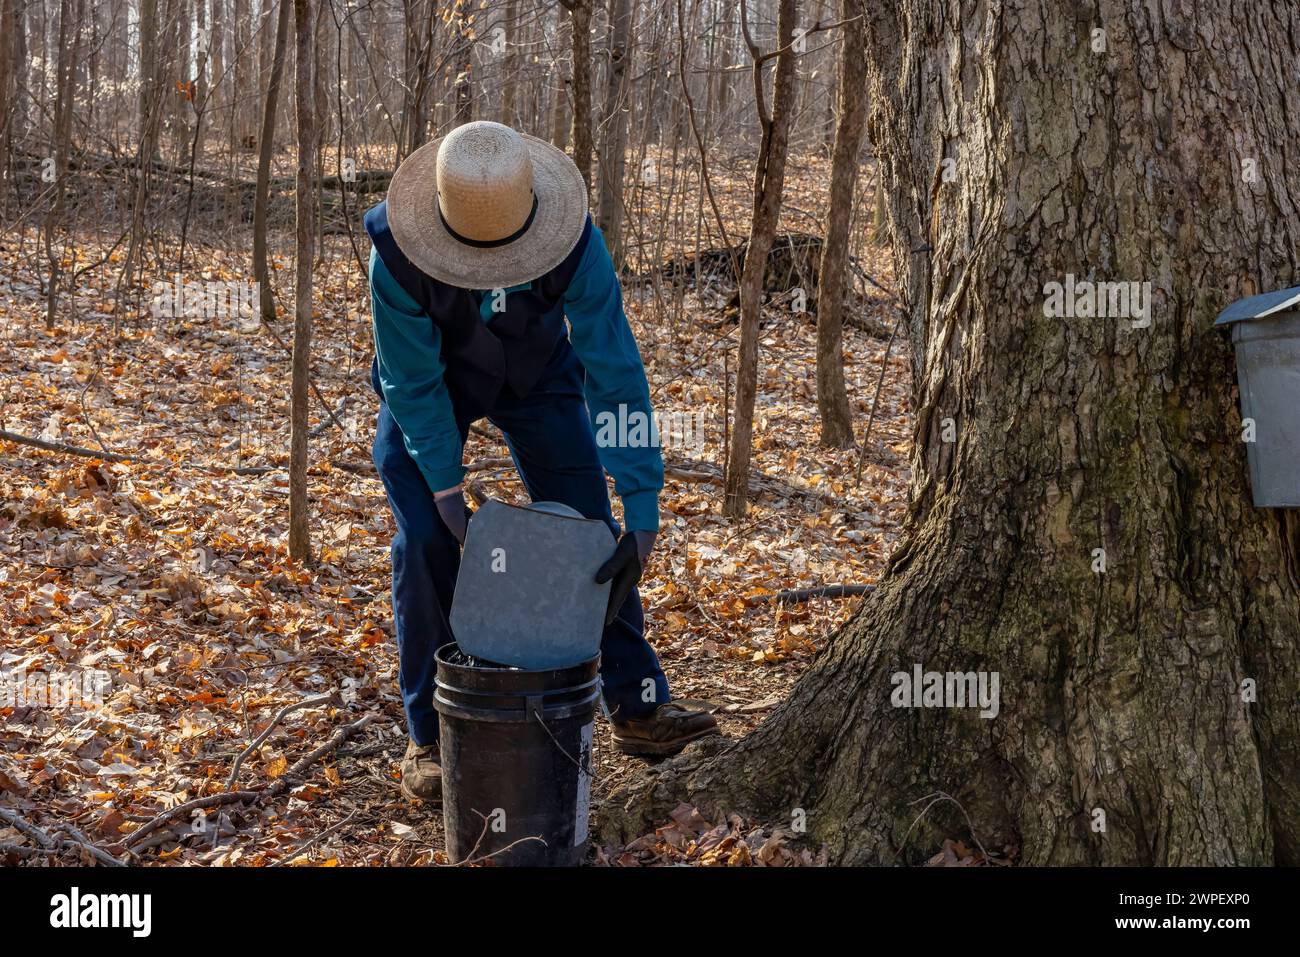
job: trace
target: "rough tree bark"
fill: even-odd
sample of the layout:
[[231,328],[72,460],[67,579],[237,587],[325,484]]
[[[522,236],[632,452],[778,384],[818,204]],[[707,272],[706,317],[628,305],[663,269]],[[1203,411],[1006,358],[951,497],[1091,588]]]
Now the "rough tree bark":
[[855,180],[858,172],[860,150],[866,118],[866,90],[861,66],[866,51],[866,30],[863,0],[841,0],[842,35],[838,71],[838,118],[835,127],[826,233],[818,275],[817,330],[817,395],[820,429],[820,443],[823,447],[846,448],[854,444],[852,418],[845,385],[842,341],[846,267]]
[[292,357],[291,412],[289,548],[291,558],[306,565],[311,563],[308,480],[308,399],[312,326],[312,278],[315,200],[312,191],[312,177],[316,144],[312,69],[313,57],[313,26],[311,0],[294,0],[296,62],[295,66],[297,135],[295,315]]
[[274,46],[262,119],[253,219],[253,262],[254,276],[259,288],[259,309],[262,320],[271,324],[275,319],[274,297],[272,292],[268,256],[267,223],[270,171],[273,154],[279,95],[283,74],[291,5],[291,0],[279,0],[280,5],[276,20]]
[[[1300,10],[1279,2],[1244,9],[1205,0],[1177,4],[1103,0],[1088,9],[1020,0],[987,0],[957,8],[938,0],[904,0],[892,11],[869,7],[873,103],[883,134],[896,256],[910,311],[916,402],[912,499],[900,542],[879,585],[789,697],[750,737],[707,754],[683,755],[608,803],[607,834],[640,833],[678,799],[777,820],[804,808],[810,837],[842,862],[912,862],[967,826],[961,811],[943,801],[920,818],[918,800],[939,789],[959,800],[984,846],[1019,845],[1026,864],[1300,864],[1300,520],[1295,512],[1251,508],[1230,344],[1210,323],[1228,300],[1295,282],[1300,241],[1300,169],[1288,159],[1300,129],[1291,98]],[[1001,712],[991,721],[965,709],[891,707],[891,675],[919,664],[933,671],[998,671]],[[1066,319],[1044,316],[1045,285],[1067,275],[1152,283],[1151,325],[1110,318]],[[1243,700],[1243,680],[1257,682],[1258,701]],[[955,159],[955,180],[943,180],[944,158]],[[1259,173],[1254,183],[1242,174],[1246,158]]]
[[[726,466],[723,513],[732,518],[743,517],[747,510],[752,447],[753,415],[757,388],[759,331],[767,260],[779,222],[794,94],[796,63],[792,43],[798,8],[795,0],[779,0],[776,48],[771,55],[763,55],[750,32],[745,1],[740,8],[745,37],[753,63],[754,96],[762,133],[754,180],[754,201],[749,240],[739,285],[740,303],[740,332],[734,413]],[[769,109],[764,90],[764,65],[772,55],[777,60]]]

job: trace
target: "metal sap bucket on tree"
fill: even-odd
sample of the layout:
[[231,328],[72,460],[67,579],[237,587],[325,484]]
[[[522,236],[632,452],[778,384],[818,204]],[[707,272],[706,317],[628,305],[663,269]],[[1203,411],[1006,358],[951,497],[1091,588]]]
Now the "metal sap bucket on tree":
[[1241,410],[1253,501],[1256,507],[1300,508],[1300,286],[1241,299],[1228,306],[1217,318],[1215,326],[1231,326],[1236,359]]

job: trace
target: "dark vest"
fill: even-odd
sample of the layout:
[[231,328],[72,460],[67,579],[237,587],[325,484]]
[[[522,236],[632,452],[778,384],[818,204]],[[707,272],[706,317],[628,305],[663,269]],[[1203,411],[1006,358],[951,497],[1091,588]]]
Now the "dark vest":
[[436,280],[413,265],[399,249],[389,227],[385,200],[368,211],[363,222],[379,256],[399,285],[412,297],[441,332],[446,384],[459,417],[478,416],[490,410],[504,385],[521,398],[531,390],[566,333],[562,298],[584,253],[593,228],[589,216],[575,249],[555,268],[532,282],[529,289],[510,292],[505,298],[506,309],[486,323],[481,319],[477,294]]

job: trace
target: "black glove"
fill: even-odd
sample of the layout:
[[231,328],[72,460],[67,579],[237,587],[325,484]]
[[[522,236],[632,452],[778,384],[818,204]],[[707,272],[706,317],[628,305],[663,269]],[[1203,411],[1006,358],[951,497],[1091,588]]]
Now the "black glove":
[[653,532],[629,532],[622,535],[613,554],[596,573],[595,582],[599,584],[612,581],[605,619],[606,627],[612,622],[628,595],[640,579],[644,560],[648,555],[654,539]]
[[465,502],[462,490],[458,486],[441,493],[435,494],[435,504],[441,519],[459,543],[463,546],[466,536],[468,520],[472,514]]

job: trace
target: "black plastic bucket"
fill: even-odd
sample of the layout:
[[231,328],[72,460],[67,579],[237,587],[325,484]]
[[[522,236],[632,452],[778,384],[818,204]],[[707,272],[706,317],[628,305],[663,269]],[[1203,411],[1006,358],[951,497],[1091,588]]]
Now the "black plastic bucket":
[[504,667],[467,658],[454,643],[438,650],[435,705],[439,714],[443,807],[448,857],[453,863],[489,860],[492,864],[522,866],[572,866],[582,863],[586,852],[591,777],[594,710],[599,695],[598,656],[580,664],[560,669],[530,670]]

